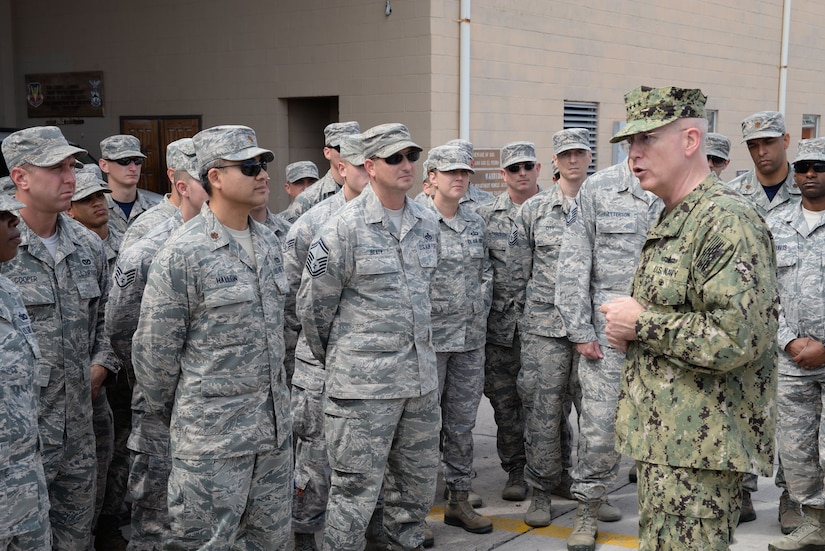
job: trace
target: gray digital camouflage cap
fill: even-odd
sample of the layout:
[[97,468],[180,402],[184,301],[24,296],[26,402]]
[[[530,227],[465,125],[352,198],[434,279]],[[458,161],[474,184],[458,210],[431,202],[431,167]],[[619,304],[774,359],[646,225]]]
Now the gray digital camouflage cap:
[[346,161],[355,166],[361,166],[365,163],[363,138],[360,133],[342,136],[340,143],[340,155],[341,159]]
[[25,204],[17,200],[13,197],[16,192],[16,187],[10,177],[7,176],[0,178],[0,212],[4,211],[9,212],[25,208]]
[[534,143],[521,141],[508,144],[501,148],[500,156],[501,158],[501,167],[505,168],[513,164],[523,162],[537,162]]
[[778,137],[784,136],[786,129],[784,116],[780,112],[774,111],[763,111],[754,114],[748,117],[741,122],[742,134],[742,143],[752,139]]
[[360,127],[358,121],[350,121],[346,122],[331,123],[324,128],[325,145],[335,147],[340,146],[341,137],[345,135],[356,134],[360,133]]
[[38,167],[50,167],[58,164],[67,158],[81,156],[87,154],[86,150],[70,145],[57,126],[41,126],[28,128],[12,133],[2,141],[2,153],[9,171],[26,163]]
[[712,132],[707,134],[705,145],[706,145],[706,155],[713,156],[728,160],[731,147],[731,141],[725,136],[719,133],[714,133]]
[[115,160],[124,158],[139,157],[145,158],[145,156],[141,151],[141,147],[139,139],[132,135],[121,135],[109,136],[100,142],[101,154],[102,158],[108,160]]
[[76,185],[74,193],[71,200],[73,202],[79,201],[99,191],[106,193],[111,193],[111,190],[103,180],[99,178],[91,171],[78,171],[76,174]]
[[90,173],[95,175],[98,179],[103,180],[103,174],[98,164],[87,163],[76,169],[76,174],[83,173]]
[[169,143],[166,150],[166,161],[167,167],[175,171],[181,170],[186,172],[192,177],[199,181],[200,176],[198,171],[199,167],[194,142],[192,138],[183,138]]
[[198,161],[198,174],[202,173],[208,164],[219,159],[231,161],[244,161],[260,156],[267,162],[274,161],[274,154],[269,150],[258,147],[255,131],[247,126],[237,125],[223,125],[205,129],[192,137],[194,144]]
[[287,165],[285,170],[286,182],[293,183],[304,178],[314,178],[315,180],[319,179],[319,175],[317,167],[312,161],[299,161]]
[[470,141],[462,139],[453,139],[449,141],[444,145],[457,146],[467,151],[471,159],[474,157],[474,145]]
[[416,149],[422,152],[422,148],[412,141],[408,130],[405,125],[398,123],[388,123],[373,127],[367,130],[362,134],[362,138],[364,146],[363,154],[366,159],[373,158],[386,158],[405,149],[410,148]]
[[793,162],[794,163],[802,161],[825,161],[825,137],[821,137],[817,138],[799,140],[797,155]]
[[16,186],[12,180],[10,176],[5,176],[0,179],[0,194],[5,195],[9,195],[13,196],[16,192]]
[[574,149],[592,150],[589,144],[589,131],[584,128],[568,128],[555,133],[553,137],[554,154],[557,155],[562,152]]
[[679,88],[671,86],[667,87],[653,88],[645,86],[641,86],[625,94],[626,119],[627,123],[620,131],[611,138],[610,143],[616,143],[622,141],[633,135],[654,130],[682,118],[706,118],[705,104],[708,98],[698,89]]
[[455,170],[466,170],[474,174],[474,171],[470,165],[471,158],[465,149],[454,145],[441,145],[430,150],[426,161],[428,170],[437,170],[443,172]]

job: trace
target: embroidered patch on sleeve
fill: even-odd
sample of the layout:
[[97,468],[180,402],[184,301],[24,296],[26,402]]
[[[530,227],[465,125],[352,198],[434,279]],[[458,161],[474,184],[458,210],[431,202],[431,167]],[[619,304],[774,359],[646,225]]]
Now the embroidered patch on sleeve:
[[329,250],[322,238],[314,242],[310,246],[306,261],[306,269],[312,278],[316,278],[325,274],[327,269]]
[[120,267],[117,267],[114,277],[115,283],[121,288],[125,288],[135,282],[136,276],[136,269],[131,269],[124,272]]

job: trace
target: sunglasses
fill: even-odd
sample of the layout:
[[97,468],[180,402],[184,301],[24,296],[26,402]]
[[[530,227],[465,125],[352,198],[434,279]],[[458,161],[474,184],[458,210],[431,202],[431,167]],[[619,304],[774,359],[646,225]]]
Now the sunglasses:
[[401,163],[405,157],[412,163],[413,163],[419,160],[421,151],[411,151],[405,154],[397,153],[383,159],[386,164],[391,165],[397,165]]
[[525,171],[530,171],[534,169],[537,163],[534,162],[526,162],[522,163],[518,163],[512,164],[506,167],[507,171],[514,174],[519,173],[522,167],[523,167]]
[[715,167],[722,167],[726,163],[725,159],[717,156],[709,155],[708,154],[707,158],[710,163]]
[[145,159],[141,157],[128,157],[126,158],[122,158],[114,160],[114,162],[122,166],[127,166],[132,163],[138,166],[142,165]]
[[222,169],[232,167],[236,167],[240,168],[242,174],[249,177],[255,177],[259,175],[261,171],[267,169],[267,161],[247,161],[240,164],[217,166],[213,168]]
[[339,154],[340,152],[340,146],[338,145],[326,145],[327,148],[336,150]]
[[825,173],[825,162],[821,161],[801,161],[793,164],[793,168],[796,173],[804,174],[808,172],[812,168],[817,173]]

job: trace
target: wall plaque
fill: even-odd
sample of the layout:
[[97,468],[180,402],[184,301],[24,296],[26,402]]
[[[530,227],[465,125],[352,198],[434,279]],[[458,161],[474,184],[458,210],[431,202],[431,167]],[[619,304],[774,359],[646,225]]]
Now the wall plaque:
[[28,116],[33,118],[50,117],[103,117],[103,71],[91,71],[85,72],[25,74],[26,95]]

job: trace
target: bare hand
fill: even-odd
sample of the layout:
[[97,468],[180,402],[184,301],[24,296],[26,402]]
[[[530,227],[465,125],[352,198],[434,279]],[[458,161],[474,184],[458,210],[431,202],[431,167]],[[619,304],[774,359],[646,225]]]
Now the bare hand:
[[644,310],[640,303],[631,297],[621,297],[608,302],[604,304],[600,307],[600,311],[605,314],[607,323],[606,326],[606,334],[609,344],[620,351],[627,351],[630,342],[636,340],[636,322],[639,316]]
[[108,376],[108,370],[104,367],[98,364],[93,364],[91,367],[91,384],[92,400],[96,399],[102,387]]
[[576,343],[575,346],[576,349],[581,355],[590,360],[596,360],[601,359],[604,357],[599,345],[598,341],[590,341],[592,342],[580,343]]
[[815,369],[825,364],[825,348],[822,343],[810,338],[800,338],[792,341],[786,346],[786,350],[791,354],[793,361],[802,368],[807,369]]

